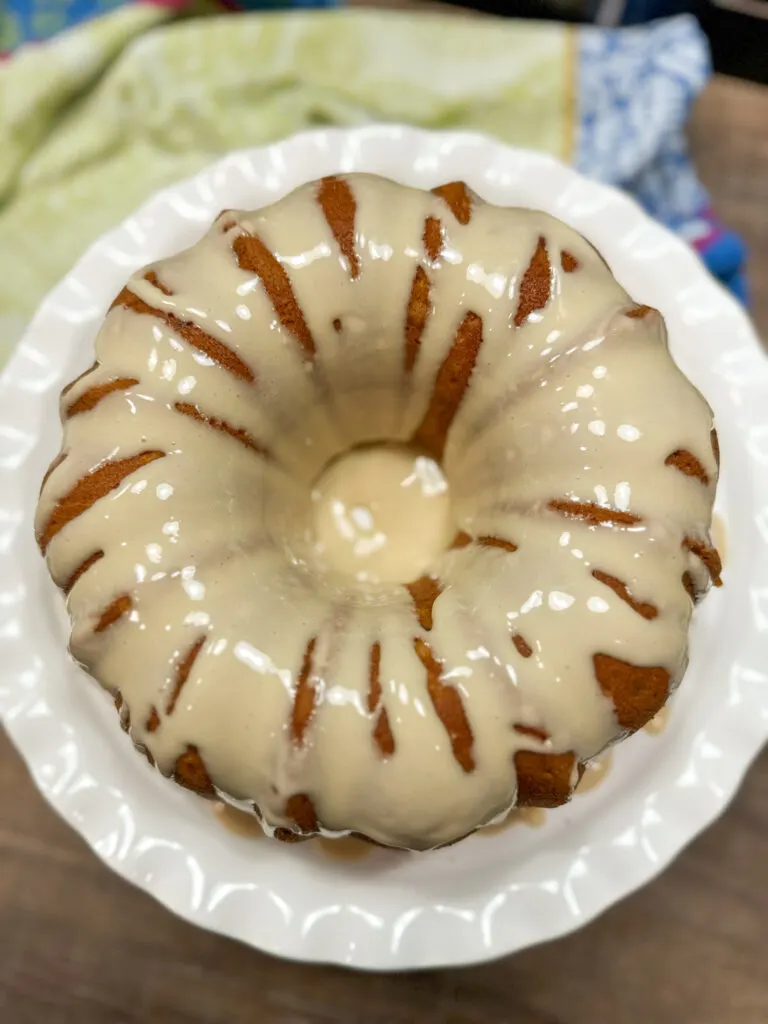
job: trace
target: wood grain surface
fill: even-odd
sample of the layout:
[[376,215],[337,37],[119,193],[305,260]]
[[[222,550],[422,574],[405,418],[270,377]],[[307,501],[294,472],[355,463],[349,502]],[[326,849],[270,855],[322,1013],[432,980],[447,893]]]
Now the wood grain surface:
[[[282,962],[187,925],[113,875],[45,805],[6,738],[0,734],[0,1020],[5,1024],[378,1024],[700,1024],[767,1024],[768,1010],[768,754],[758,759],[730,810],[660,878],[575,935],[483,967],[396,976],[372,976]],[[711,84],[696,108],[691,133],[695,158],[723,219],[745,235],[750,245],[756,319],[764,334],[768,332],[768,90],[720,78]]]

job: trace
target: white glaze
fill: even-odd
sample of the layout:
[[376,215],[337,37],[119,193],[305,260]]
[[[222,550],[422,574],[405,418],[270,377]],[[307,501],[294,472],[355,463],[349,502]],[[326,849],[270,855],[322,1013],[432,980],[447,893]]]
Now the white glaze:
[[[367,176],[353,176],[360,278],[352,282],[310,185],[267,210],[221,218],[199,245],[154,267],[171,298],[136,274],[129,288],[152,306],[195,321],[238,353],[257,376],[254,386],[238,380],[185,343],[160,320],[116,308],[110,312],[95,344],[100,367],[67,394],[67,405],[98,382],[131,375],[142,383],[65,422],[66,460],[51,475],[42,493],[36,525],[43,528],[58,500],[99,463],[150,449],[168,451],[64,528],[47,549],[52,576],[62,584],[95,549],[106,553],[75,585],[69,599],[73,653],[107,689],[121,692],[131,710],[132,734],[168,773],[187,744],[195,744],[225,797],[256,802],[268,826],[290,825],[283,811],[290,794],[308,793],[328,833],[356,830],[388,844],[424,848],[453,840],[515,805],[514,751],[538,744],[510,728],[516,721],[542,727],[552,736],[546,748],[591,757],[621,735],[611,706],[596,684],[591,658],[595,650],[669,670],[676,685],[684,668],[690,603],[679,579],[687,569],[704,588],[706,571],[681,545],[683,535],[708,536],[713,490],[663,464],[677,447],[693,450],[714,482],[710,410],[668,355],[662,318],[627,319],[630,300],[585,240],[545,214],[474,205],[471,222],[461,227],[437,197]],[[444,664],[443,680],[459,689],[474,738],[475,771],[462,770],[430,701],[412,637],[422,635],[405,587],[354,584],[317,572],[312,550],[313,485],[328,461],[356,443],[409,439],[427,408],[435,375],[466,312],[483,317],[483,343],[471,383],[452,428],[443,462],[456,523],[474,536],[501,535],[519,546],[515,554],[474,546],[442,554],[431,568],[444,581],[428,642]],[[317,346],[317,360],[309,365],[292,335],[280,326],[258,278],[237,268],[231,241],[243,229],[258,234],[283,263]],[[403,320],[415,266],[428,267],[433,305],[413,375],[403,373]],[[512,326],[519,282],[541,235],[552,259],[552,300],[518,329]],[[545,511],[555,496],[631,509],[644,520],[634,528],[592,527]],[[288,726],[302,655],[313,636],[316,707],[304,744],[293,743]],[[380,642],[382,698],[395,740],[395,755],[385,760],[371,741],[375,715],[367,709],[369,651]],[[175,709],[151,735],[144,726],[152,707],[165,708],[178,662],[203,634],[206,640]],[[181,400],[246,431],[273,454],[271,460],[173,410]],[[638,599],[654,601],[661,615],[649,623],[590,575],[593,567],[623,579]],[[432,265],[422,252],[425,217],[439,217],[445,229],[443,256]],[[134,610],[101,635],[92,630],[105,606],[127,592]],[[510,632],[522,632],[535,654],[523,660],[510,643]],[[562,249],[579,259],[579,271],[565,275],[558,264]]]
[[355,450],[333,462],[313,488],[314,517],[311,543],[317,570],[328,573],[345,574],[361,582],[380,583],[403,583],[422,576],[450,544],[457,530],[452,520],[447,482],[438,464],[429,457],[389,446],[375,446]]
[[609,749],[586,764],[584,772],[575,789],[576,795],[584,795],[594,790],[604,782],[611,770],[613,762],[613,750]]

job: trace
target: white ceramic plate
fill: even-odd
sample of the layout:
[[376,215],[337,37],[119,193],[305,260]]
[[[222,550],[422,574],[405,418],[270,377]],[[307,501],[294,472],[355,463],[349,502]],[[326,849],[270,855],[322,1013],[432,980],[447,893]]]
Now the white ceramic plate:
[[[466,963],[497,957],[573,930],[652,877],[722,811],[768,733],[768,365],[744,312],[712,279],[689,249],[618,192],[588,181],[548,157],[508,148],[477,135],[425,133],[397,126],[311,132],[274,146],[231,155],[196,177],[159,194],[130,219],[96,243],[43,303],[0,382],[0,712],[44,796],[108,865],[187,919],[278,955],[382,970]],[[490,202],[539,207],[568,221],[597,245],[634,298],[660,308],[666,318],[675,357],[715,408],[723,453],[723,475],[717,503],[729,532],[726,587],[710,595],[696,616],[690,668],[663,736],[638,735],[620,748],[606,783],[547,818],[544,826],[477,835],[450,849],[422,856],[376,851],[356,862],[331,859],[314,843],[290,847],[228,833],[216,820],[209,805],[165,782],[135,754],[104,694],[67,659],[64,613],[33,541],[31,521],[41,475],[60,444],[56,397],[62,385],[92,362],[92,339],[111,300],[134,269],[195,241],[222,207],[262,207],[306,180],[337,171],[374,171],[425,188],[461,177]]]

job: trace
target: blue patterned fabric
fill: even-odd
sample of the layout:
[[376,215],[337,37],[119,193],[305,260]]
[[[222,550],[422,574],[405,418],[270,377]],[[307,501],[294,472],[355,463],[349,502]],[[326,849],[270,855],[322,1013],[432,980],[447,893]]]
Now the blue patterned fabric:
[[126,0],[0,0],[0,52],[13,50],[23,42],[43,40],[71,26],[96,16],[104,14],[123,4]]
[[744,275],[746,248],[738,236],[722,227],[711,212],[708,197],[690,161],[684,129],[693,100],[703,88],[711,72],[709,45],[695,18],[685,15],[644,25],[620,30],[586,27],[580,31],[579,58],[579,130],[575,163],[584,174],[626,189],[654,216],[680,233],[695,247],[713,273],[743,301],[747,300],[747,285]]
[[580,46],[579,77],[580,128],[577,163],[580,170],[603,181],[623,184],[636,194],[642,203],[662,220],[696,215],[705,203],[705,193],[693,171],[686,149],[684,127],[693,99],[701,91],[711,71],[707,41],[694,18],[685,16],[640,27],[615,30],[584,28]]
[[[66,29],[88,20],[108,13],[116,8],[138,0],[0,0],[0,56],[15,49],[23,43],[43,41]],[[266,10],[291,8],[302,9],[336,7],[339,0],[211,0],[210,6],[233,10]],[[181,10],[189,5],[190,0],[143,0],[157,5]]]

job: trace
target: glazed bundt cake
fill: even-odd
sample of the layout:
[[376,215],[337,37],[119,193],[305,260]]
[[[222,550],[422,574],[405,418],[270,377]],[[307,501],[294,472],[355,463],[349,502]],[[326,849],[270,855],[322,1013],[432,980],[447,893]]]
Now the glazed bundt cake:
[[248,808],[279,838],[355,833],[387,846],[424,850],[455,841],[516,806],[552,807],[568,801],[586,760],[651,720],[685,671],[691,608],[721,571],[709,534],[719,455],[710,408],[670,358],[661,314],[630,299],[596,250],[574,230],[545,213],[486,205],[460,181],[424,192],[365,174],[312,182],[260,212],[224,211],[198,245],[137,273],[115,299],[96,341],[96,363],[62,393],[63,448],[44,480],[35,524],[53,579],[68,596],[73,657],[111,694],[134,743],[161,772],[194,791]]

